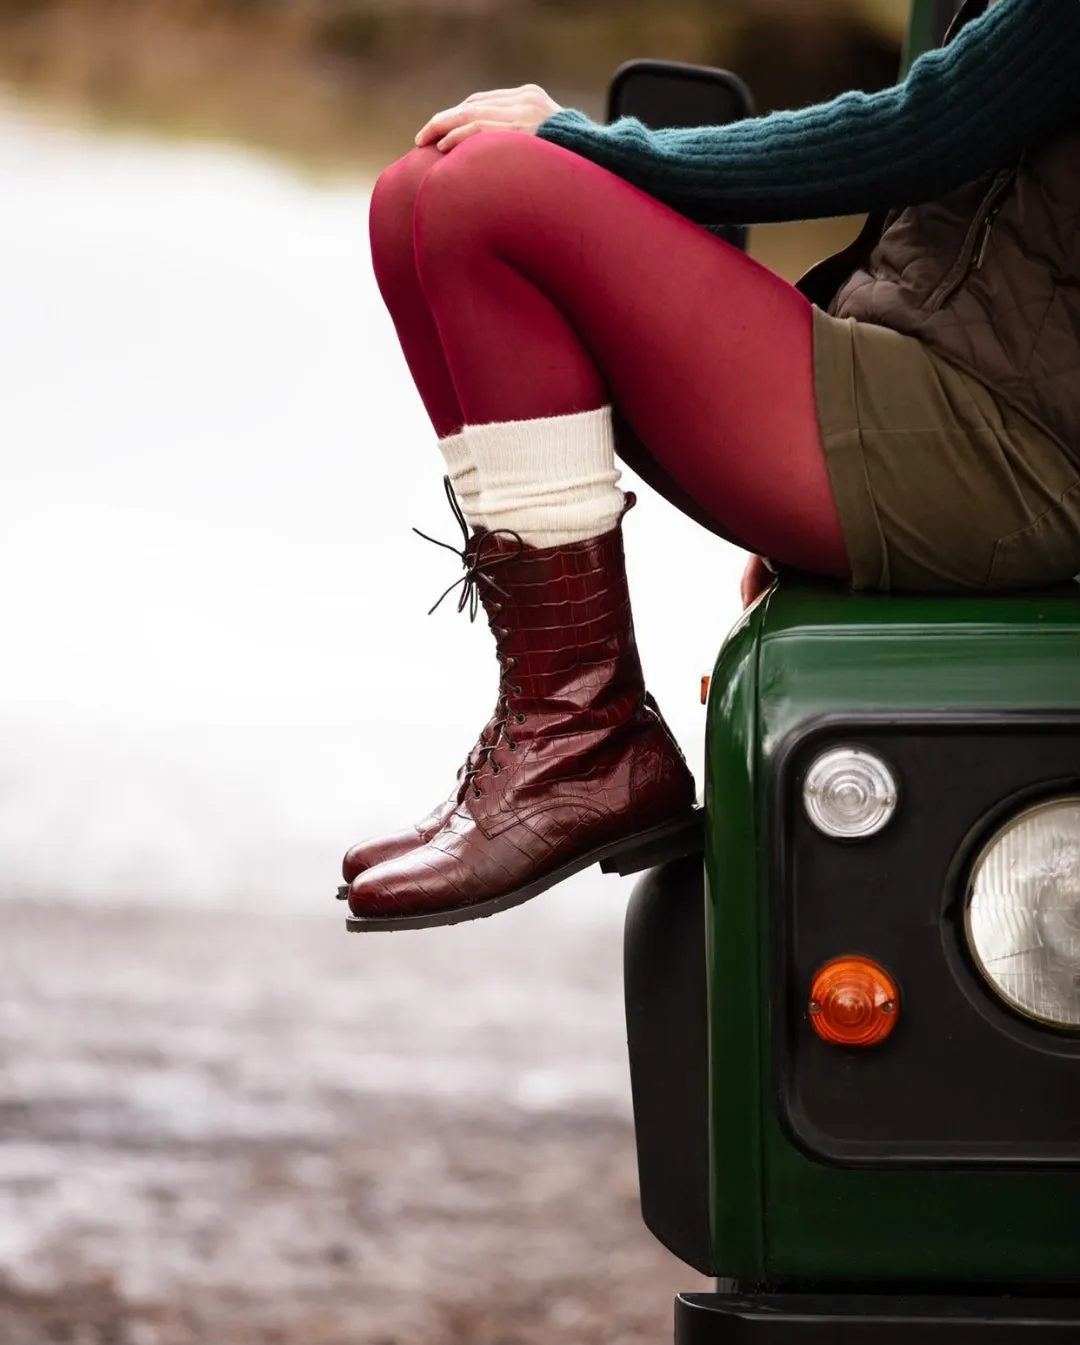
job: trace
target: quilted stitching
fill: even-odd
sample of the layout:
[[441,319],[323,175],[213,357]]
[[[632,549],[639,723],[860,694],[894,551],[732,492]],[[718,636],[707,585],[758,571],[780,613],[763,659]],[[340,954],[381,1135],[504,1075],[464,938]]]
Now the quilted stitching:
[[[828,306],[832,314],[887,326],[923,341],[993,389],[1002,399],[1052,433],[1080,464],[1080,130],[1074,126],[1023,155],[1001,200],[993,202],[994,174],[966,184],[947,197],[891,214],[866,266],[852,273]],[[945,284],[954,265],[959,269],[956,281]]]

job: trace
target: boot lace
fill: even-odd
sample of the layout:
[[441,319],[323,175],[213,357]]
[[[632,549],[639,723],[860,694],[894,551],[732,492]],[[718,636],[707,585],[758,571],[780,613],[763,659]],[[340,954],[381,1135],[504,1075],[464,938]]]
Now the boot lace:
[[[517,750],[518,743],[510,737],[509,722],[525,723],[526,715],[512,711],[512,696],[521,694],[521,687],[509,682],[510,675],[517,664],[516,656],[506,654],[503,644],[512,631],[496,623],[499,615],[510,596],[491,575],[491,570],[517,559],[525,548],[518,532],[505,528],[485,532],[475,543],[471,555],[469,527],[455,494],[449,476],[443,476],[444,490],[452,511],[462,530],[464,540],[462,549],[430,536],[414,526],[411,530],[425,540],[457,555],[464,566],[464,574],[447,587],[428,611],[431,616],[455,588],[461,587],[456,609],[459,613],[468,608],[470,622],[475,622],[481,602],[481,584],[488,601],[488,624],[494,639],[500,668],[499,689],[495,716],[488,726],[493,732],[489,742],[482,733],[459,772],[459,801],[470,784],[476,797],[482,794],[475,781],[486,765],[490,764],[493,776],[501,772],[491,755],[503,741],[511,751]],[[500,535],[513,538],[517,544],[517,551],[500,554],[495,541]]]

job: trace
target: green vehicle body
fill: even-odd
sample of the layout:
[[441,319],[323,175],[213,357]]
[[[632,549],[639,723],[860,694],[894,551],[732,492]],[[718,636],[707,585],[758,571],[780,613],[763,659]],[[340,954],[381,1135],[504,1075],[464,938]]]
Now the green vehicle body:
[[[782,1128],[771,1088],[770,1027],[776,1004],[772,883],[778,846],[773,781],[778,751],[800,728],[830,716],[837,726],[880,720],[918,721],[933,737],[934,724],[1046,715],[1080,724],[1080,586],[1012,597],[944,598],[857,596],[826,586],[784,581],[758,602],[732,632],[720,653],[709,689],[706,792],[707,946],[709,1002],[709,1223],[711,1272],[749,1284],[842,1281],[918,1283],[1080,1283],[1080,1166],[1044,1170],[965,1167],[841,1167],[808,1157]],[[924,890],[910,892],[911,903],[934,904],[952,878],[940,865],[924,872]],[[804,1015],[809,985],[790,985],[791,1012]],[[835,952],[876,953],[871,929],[867,946]],[[918,984],[902,987],[906,1000],[918,1002]],[[871,1053],[850,1052],[855,1073]],[[862,741],[858,727],[840,732],[847,741]],[[963,844],[961,834],[943,843],[945,851]],[[993,1058],[965,1065],[993,1070]],[[950,734],[941,734],[941,752],[950,751]]]
[[[717,1279],[716,1295],[682,1295],[676,1303],[676,1345],[956,1345],[1080,1340],[1080,1034],[1038,1024],[1009,1009],[968,963],[963,912],[972,860],[1001,821],[1032,801],[1080,791],[1080,583],[1009,596],[853,596],[846,587],[785,575],[741,617],[720,652],[708,688],[703,870],[699,855],[672,860],[638,881],[625,934],[627,1023],[643,1214],[652,1232],[682,1260]],[[810,827],[800,800],[807,764],[822,745],[869,748],[887,760],[900,783],[897,812],[882,833],[857,841],[830,839]],[[839,1047],[820,1041],[810,1025],[810,987],[815,971],[832,957],[870,956],[895,976],[901,992],[895,1032],[873,1048]],[[902,66],[939,42],[959,0],[914,0]],[[669,66],[671,117],[692,115],[696,70]],[[638,107],[665,115],[664,95],[646,87],[662,63],[641,62]],[[635,109],[625,92],[626,66],[613,81],[609,110]]]

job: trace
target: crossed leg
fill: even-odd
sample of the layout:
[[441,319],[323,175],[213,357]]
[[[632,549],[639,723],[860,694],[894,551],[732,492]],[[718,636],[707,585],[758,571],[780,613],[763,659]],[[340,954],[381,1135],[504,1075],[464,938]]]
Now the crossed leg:
[[375,274],[424,405],[440,438],[472,425],[560,416],[613,404],[620,457],[686,513],[716,533],[792,567],[845,578],[851,572],[821,448],[814,397],[811,306],[797,290],[774,273],[639,189],[578,155],[535,137],[486,131],[443,155],[432,147],[413,150],[380,175],[371,201],[370,234]]

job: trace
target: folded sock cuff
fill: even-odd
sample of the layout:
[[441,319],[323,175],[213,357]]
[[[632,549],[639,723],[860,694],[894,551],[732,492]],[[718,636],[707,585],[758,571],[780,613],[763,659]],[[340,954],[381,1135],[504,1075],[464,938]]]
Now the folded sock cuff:
[[617,485],[621,475],[615,464],[611,406],[607,405],[593,410],[555,417],[467,426],[464,432],[479,476],[481,512],[487,527],[514,530],[529,545],[548,546],[597,537],[614,526],[623,511],[624,495]]

